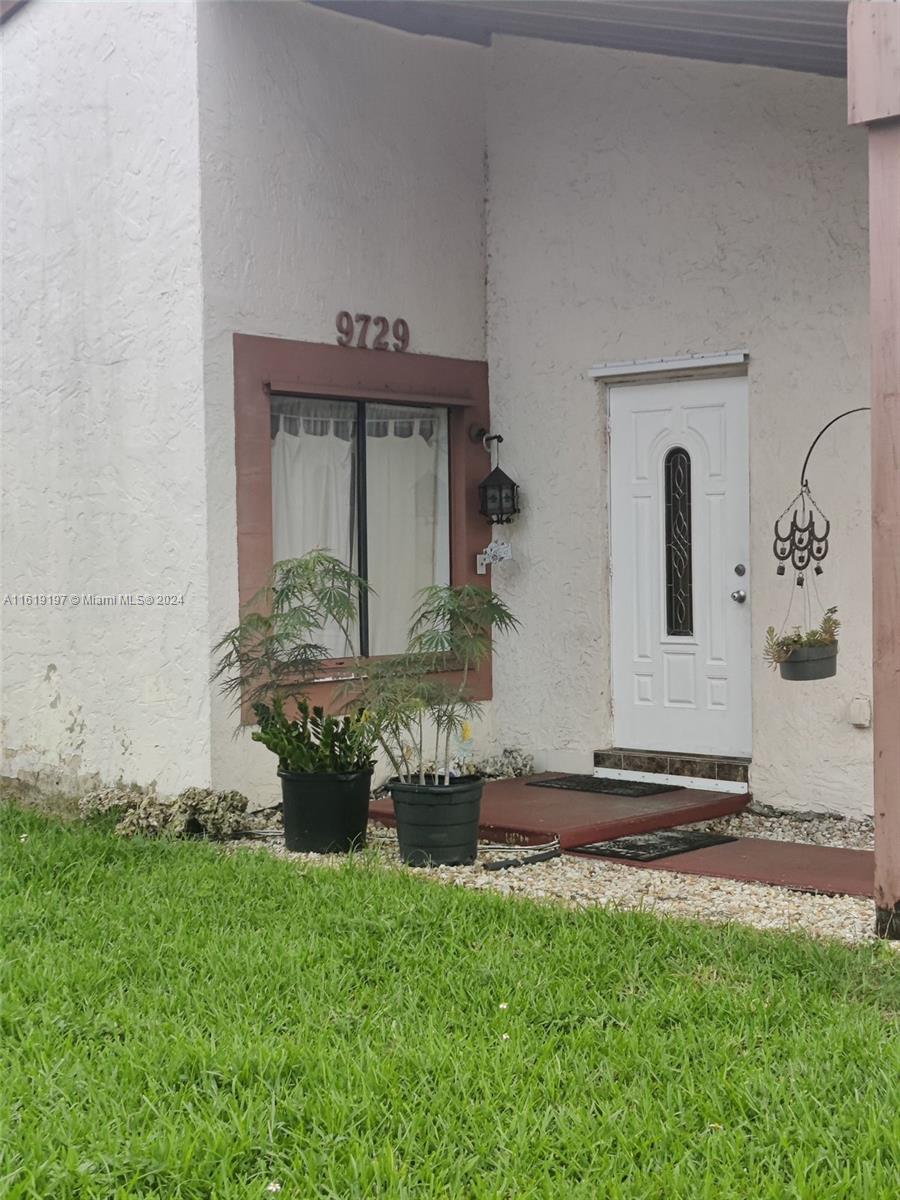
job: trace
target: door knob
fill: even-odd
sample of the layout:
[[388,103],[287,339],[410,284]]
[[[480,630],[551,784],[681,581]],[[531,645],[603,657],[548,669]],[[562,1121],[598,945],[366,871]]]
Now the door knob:
[[747,596],[746,590],[741,589],[737,589],[731,592],[731,599],[737,603],[741,604],[745,603]]

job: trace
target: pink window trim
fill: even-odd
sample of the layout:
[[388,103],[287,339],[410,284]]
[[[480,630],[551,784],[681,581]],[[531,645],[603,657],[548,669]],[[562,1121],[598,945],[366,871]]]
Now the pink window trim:
[[[481,444],[469,437],[470,428],[489,428],[488,370],[484,362],[389,351],[367,350],[235,333],[234,338],[236,494],[239,597],[242,607],[265,585],[273,560],[270,419],[270,391],[285,391],[304,395],[440,406],[449,409],[451,580],[454,584],[486,582],[475,574],[475,557],[488,539],[488,527],[478,512],[478,485],[490,466]],[[490,661],[472,679],[474,695],[481,700],[491,698]],[[334,699],[335,685],[324,682],[310,689],[315,702],[327,705]],[[253,718],[245,712],[245,724]],[[338,673],[342,663],[333,663]]]

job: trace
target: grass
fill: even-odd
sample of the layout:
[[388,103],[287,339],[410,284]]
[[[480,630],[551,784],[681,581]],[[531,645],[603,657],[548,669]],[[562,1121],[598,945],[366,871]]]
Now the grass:
[[9,806],[3,810],[4,979],[0,1194],[11,1200],[265,1198],[276,1181],[283,1200],[389,1197],[749,1200],[895,1200],[900,1188],[899,1038],[900,960],[883,946],[859,948],[605,911],[574,912],[445,887],[358,861],[338,870],[298,868],[262,853],[223,854],[204,844],[118,840],[101,829],[59,823]]

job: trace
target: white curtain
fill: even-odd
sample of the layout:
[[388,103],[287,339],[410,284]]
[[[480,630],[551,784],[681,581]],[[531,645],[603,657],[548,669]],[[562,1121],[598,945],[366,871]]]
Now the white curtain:
[[[337,402],[273,398],[272,411],[272,454],[273,548],[275,561],[300,556],[314,548],[325,549],[355,570],[356,561],[355,468],[356,406]],[[355,653],[355,649],[334,626],[324,631],[323,642],[336,658]]]
[[[366,502],[369,596],[369,654],[376,655],[395,653],[405,649],[409,622],[420,589],[433,583],[450,583],[448,448],[447,410],[368,403],[366,407]],[[272,400],[272,455],[273,545],[275,560],[302,555],[312,548],[325,548],[356,571],[357,567],[356,405],[348,402],[276,396]],[[336,658],[358,652],[333,628],[322,639]]]
[[367,514],[368,574],[373,593],[369,598],[369,647],[372,655],[395,653],[405,648],[409,621],[420,589],[433,583],[449,584],[449,524],[447,414],[444,409],[412,409],[399,406],[371,405],[367,407]]

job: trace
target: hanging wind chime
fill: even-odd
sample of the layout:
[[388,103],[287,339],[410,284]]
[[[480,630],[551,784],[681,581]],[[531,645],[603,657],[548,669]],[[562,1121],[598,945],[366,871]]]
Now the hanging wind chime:
[[[778,666],[783,679],[810,680],[830,677],[836,674],[839,623],[835,607],[825,607],[819,596],[817,580],[825,572],[822,564],[828,553],[831,524],[811,493],[806,471],[814,448],[824,433],[839,420],[856,412],[869,411],[865,406],[839,414],[821,429],[809,447],[801,471],[800,489],[774,523],[773,553],[777,562],[776,574],[784,577],[790,567],[795,587],[801,590],[805,628],[797,625],[785,635],[796,592],[792,590],[784,620],[778,634],[771,625],[767,632],[765,656],[773,667]],[[818,624],[813,626],[811,590],[822,615]],[[813,588],[806,586],[809,577]]]
[[[796,575],[796,585],[802,588],[805,584],[806,572],[812,563],[816,575],[823,575],[822,562],[827,555],[829,544],[830,523],[812,496],[808,483],[804,482],[802,488],[775,521],[773,551],[778,564],[776,573],[781,576],[785,575],[788,562]],[[781,524],[792,509],[791,518],[786,530]],[[818,517],[823,524],[818,524]]]

